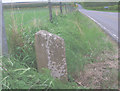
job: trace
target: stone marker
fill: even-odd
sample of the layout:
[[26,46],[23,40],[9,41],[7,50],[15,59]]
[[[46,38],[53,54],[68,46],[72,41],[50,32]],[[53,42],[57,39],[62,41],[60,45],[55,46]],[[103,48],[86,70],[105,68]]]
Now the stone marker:
[[67,66],[66,62],[65,51],[64,40],[60,37],[56,35],[54,35],[46,31],[42,30],[38,32],[35,35],[35,44],[36,54],[37,62],[38,70],[41,70],[43,68],[47,68],[51,70],[51,75],[56,78],[63,80],[67,80]]

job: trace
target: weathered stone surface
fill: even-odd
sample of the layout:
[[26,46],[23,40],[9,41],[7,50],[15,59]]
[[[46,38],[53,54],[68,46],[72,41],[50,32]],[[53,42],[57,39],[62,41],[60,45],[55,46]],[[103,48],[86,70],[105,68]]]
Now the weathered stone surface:
[[38,69],[40,70],[42,68],[49,68],[51,71],[51,75],[56,78],[63,79],[67,79],[67,66],[66,62],[65,51],[64,40],[60,37],[56,35],[54,35],[46,31],[42,30],[38,32],[35,35],[35,44],[36,54]]

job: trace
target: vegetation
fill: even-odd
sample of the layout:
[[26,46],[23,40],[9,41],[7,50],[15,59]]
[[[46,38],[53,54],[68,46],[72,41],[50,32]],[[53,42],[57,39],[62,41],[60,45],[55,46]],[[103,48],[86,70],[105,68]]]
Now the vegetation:
[[98,7],[111,6],[118,5],[118,2],[82,2],[81,4],[85,7]]
[[[99,11],[97,10],[102,11],[109,11],[114,12],[112,11],[116,12],[114,11],[118,12],[118,3],[116,2],[93,2],[95,3],[91,2],[92,3],[88,2],[90,3],[85,2],[87,3],[81,3],[84,8],[91,10],[95,10]],[[105,7],[106,7],[106,8],[105,9]],[[107,9],[107,7],[108,7],[108,8]]]
[[[31,2],[33,3],[29,2],[22,2],[20,3],[11,3],[13,4],[9,3],[4,3],[3,6],[5,9],[14,8],[30,8],[43,7],[47,7],[48,5],[48,3],[46,2]],[[58,6],[59,4],[59,2],[52,2],[52,6]],[[63,2],[62,5],[65,5],[66,3]],[[71,4],[72,3],[67,3],[67,4]]]
[[[79,12],[75,11],[71,13],[56,16],[56,9],[54,9],[53,22],[53,23],[49,22],[48,12],[48,8],[33,8],[35,9],[30,8],[32,9],[28,9],[10,10],[12,11],[5,10],[5,14],[4,12],[6,26],[7,36],[9,48],[10,58],[3,58],[3,78],[2,82],[3,84],[3,88],[12,89],[21,89],[19,88],[26,89],[51,89],[49,88],[56,89],[63,88],[70,89],[72,88],[81,89],[85,87],[80,87],[74,82],[76,77],[79,77],[79,72],[84,69],[84,65],[96,61],[100,61],[95,58],[104,50],[108,50],[112,49],[112,45],[106,40],[106,36],[96,24],[88,18]],[[36,66],[36,59],[34,45],[34,39],[35,33],[39,31],[40,30],[45,30],[61,37],[65,40],[66,53],[68,72],[68,76],[69,82],[64,83],[57,79],[55,79],[50,75],[50,71],[47,69],[43,69],[43,71],[39,73],[38,72]]]

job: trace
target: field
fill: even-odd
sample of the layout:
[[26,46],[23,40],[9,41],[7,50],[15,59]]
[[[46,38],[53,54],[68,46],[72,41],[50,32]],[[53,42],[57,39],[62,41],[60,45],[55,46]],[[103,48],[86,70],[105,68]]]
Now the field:
[[[98,26],[92,21],[87,17],[83,15],[79,12],[77,11],[66,13],[65,14],[65,10],[63,15],[59,15],[59,9],[54,7],[53,12],[53,20],[52,24],[49,20],[49,13],[48,8],[29,8],[25,9],[5,9],[4,12],[5,22],[7,35],[10,57],[9,59],[4,58],[3,66],[4,66],[3,78],[2,83],[3,81],[3,88],[9,88],[14,89],[18,88],[29,89],[40,89],[42,88],[47,89],[52,88],[54,89],[65,88],[69,89],[74,88],[78,89],[79,88],[87,88],[83,86],[78,86],[75,80],[80,77],[80,71],[84,70],[84,66],[87,64],[91,64],[95,62],[101,61],[102,60],[96,58],[104,51],[113,51],[113,47],[109,40],[99,26]],[[69,82],[64,83],[57,79],[52,78],[48,69],[43,69],[44,71],[40,73],[38,73],[36,66],[36,58],[34,45],[34,41],[35,33],[40,30],[45,30],[52,33],[57,35],[63,38],[65,41],[66,54],[68,71],[68,78]]]
[[[113,12],[118,12],[118,7],[119,9],[118,5],[120,5],[116,2],[97,2],[89,3],[91,2],[87,3],[88,2],[84,3],[81,3],[84,8],[90,10],[104,11]],[[104,8],[104,7],[108,7],[109,8]]]
[[110,8],[105,9],[107,8],[101,7],[86,7],[86,9],[91,10],[101,11],[112,12],[118,12],[118,5],[113,5],[115,6],[107,6]]

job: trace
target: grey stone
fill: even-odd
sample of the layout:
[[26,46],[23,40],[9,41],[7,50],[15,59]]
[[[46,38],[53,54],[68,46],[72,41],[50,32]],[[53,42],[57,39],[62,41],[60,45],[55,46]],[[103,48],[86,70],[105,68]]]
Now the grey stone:
[[40,31],[35,34],[35,47],[36,51],[37,65],[39,70],[41,70],[43,68],[47,68],[51,70],[51,75],[56,78],[60,79],[67,80],[67,67],[65,53],[64,39],[63,39],[60,37],[56,35],[55,35],[43,30]]
[[0,55],[5,56],[9,55],[8,54],[8,48],[6,34],[4,21],[3,10],[2,5],[2,1],[0,0]]

